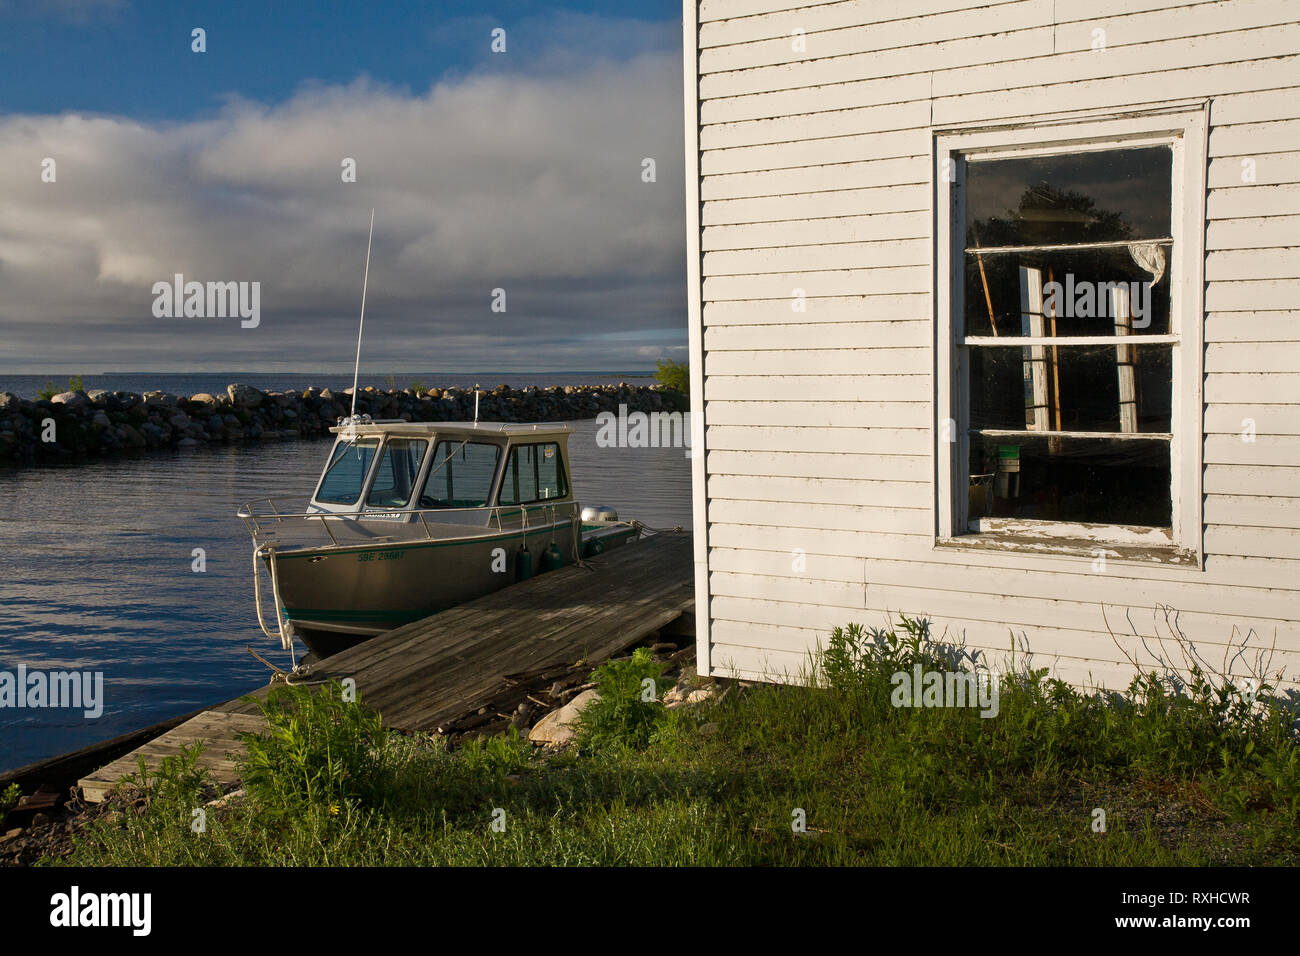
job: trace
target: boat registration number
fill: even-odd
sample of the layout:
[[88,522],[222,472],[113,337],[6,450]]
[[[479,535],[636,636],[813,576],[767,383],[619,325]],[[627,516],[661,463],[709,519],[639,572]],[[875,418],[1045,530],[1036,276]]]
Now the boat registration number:
[[379,561],[400,559],[404,557],[405,551],[399,550],[380,551],[362,552],[358,553],[358,561]]

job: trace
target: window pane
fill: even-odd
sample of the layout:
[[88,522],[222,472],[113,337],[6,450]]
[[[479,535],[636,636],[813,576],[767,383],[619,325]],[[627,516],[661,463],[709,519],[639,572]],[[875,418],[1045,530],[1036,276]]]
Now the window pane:
[[557,442],[513,447],[508,458],[500,498],[500,504],[522,504],[565,497],[569,493]]
[[535,500],[536,483],[530,446],[515,446],[509,451],[499,499],[499,504],[519,504]]
[[410,502],[413,484],[418,473],[427,442],[414,439],[389,439],[376,471],[376,476],[367,498],[367,504],[371,506],[403,508]]
[[1172,150],[1165,146],[970,162],[966,163],[966,246],[1036,245],[1159,238],[1171,236]]
[[[1128,248],[1068,250],[1049,252],[1020,252],[979,255],[966,253],[964,267],[964,329],[967,336],[1011,336],[1030,334],[1058,336],[1117,335],[1116,324],[1124,324],[1132,334],[1168,334],[1171,330],[1170,274],[1167,266],[1172,246],[1141,245],[1132,255]],[[1135,255],[1159,271],[1154,273],[1136,262]]]
[[538,458],[538,499],[545,500],[563,497],[567,492],[558,445],[551,443],[536,446]]
[[351,442],[342,439],[335,447],[331,461],[316,496],[316,501],[335,504],[353,504],[358,500],[366,476],[378,444],[378,439],[365,439]]
[[500,451],[498,446],[482,443],[465,443],[444,440],[437,443],[428,477],[418,504],[423,508],[468,508],[485,506],[488,501]]
[[1161,345],[1106,345],[1102,346],[970,347],[970,427],[978,429],[1009,429],[1039,431],[1171,432],[1172,346]]
[[1030,436],[1013,440],[971,435],[970,518],[986,516],[1162,527],[1171,526],[1170,475],[1170,449],[1167,441],[1140,439],[1088,439]]

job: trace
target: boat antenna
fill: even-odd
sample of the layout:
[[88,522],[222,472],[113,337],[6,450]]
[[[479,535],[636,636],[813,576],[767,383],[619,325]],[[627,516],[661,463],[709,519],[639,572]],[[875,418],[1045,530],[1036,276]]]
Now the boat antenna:
[[364,318],[365,305],[368,282],[368,274],[373,236],[374,217],[375,211],[372,206],[364,276],[363,281],[363,290],[354,372],[354,381],[352,395],[350,418],[354,420],[356,416],[355,412],[358,386],[359,364]]
[[474,423],[477,424],[479,417],[479,401],[480,387],[477,382],[475,385],[475,404]]

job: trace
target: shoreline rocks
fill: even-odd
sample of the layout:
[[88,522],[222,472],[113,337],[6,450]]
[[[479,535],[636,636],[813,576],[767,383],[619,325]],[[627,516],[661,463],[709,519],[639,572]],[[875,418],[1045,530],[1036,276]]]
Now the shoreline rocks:
[[[244,383],[232,383],[223,395],[202,393],[187,397],[159,391],[71,391],[33,401],[0,391],[0,466],[52,463],[141,451],[321,437],[351,410],[351,387],[334,394],[329,388],[266,392]],[[479,419],[483,421],[528,422],[590,419],[605,411],[616,412],[622,403],[630,412],[685,411],[685,397],[661,388],[623,383],[612,385],[567,386],[479,389]],[[383,389],[368,386],[358,391],[356,411],[380,419],[401,419],[409,421],[471,421],[475,417],[473,388]]]

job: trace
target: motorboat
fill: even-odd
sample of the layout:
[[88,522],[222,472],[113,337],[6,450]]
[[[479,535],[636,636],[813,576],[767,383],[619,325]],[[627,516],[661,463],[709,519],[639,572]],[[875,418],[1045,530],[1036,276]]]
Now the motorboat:
[[[246,503],[238,511],[253,537],[255,594],[259,622],[264,632],[290,651],[297,636],[317,658],[327,657],[379,634],[637,538],[641,529],[637,523],[620,521],[612,508],[581,508],[572,490],[567,424],[406,422],[352,415],[331,429],[335,439],[313,494],[304,508],[300,499],[268,498]],[[268,624],[262,581],[265,571],[276,618]]]

